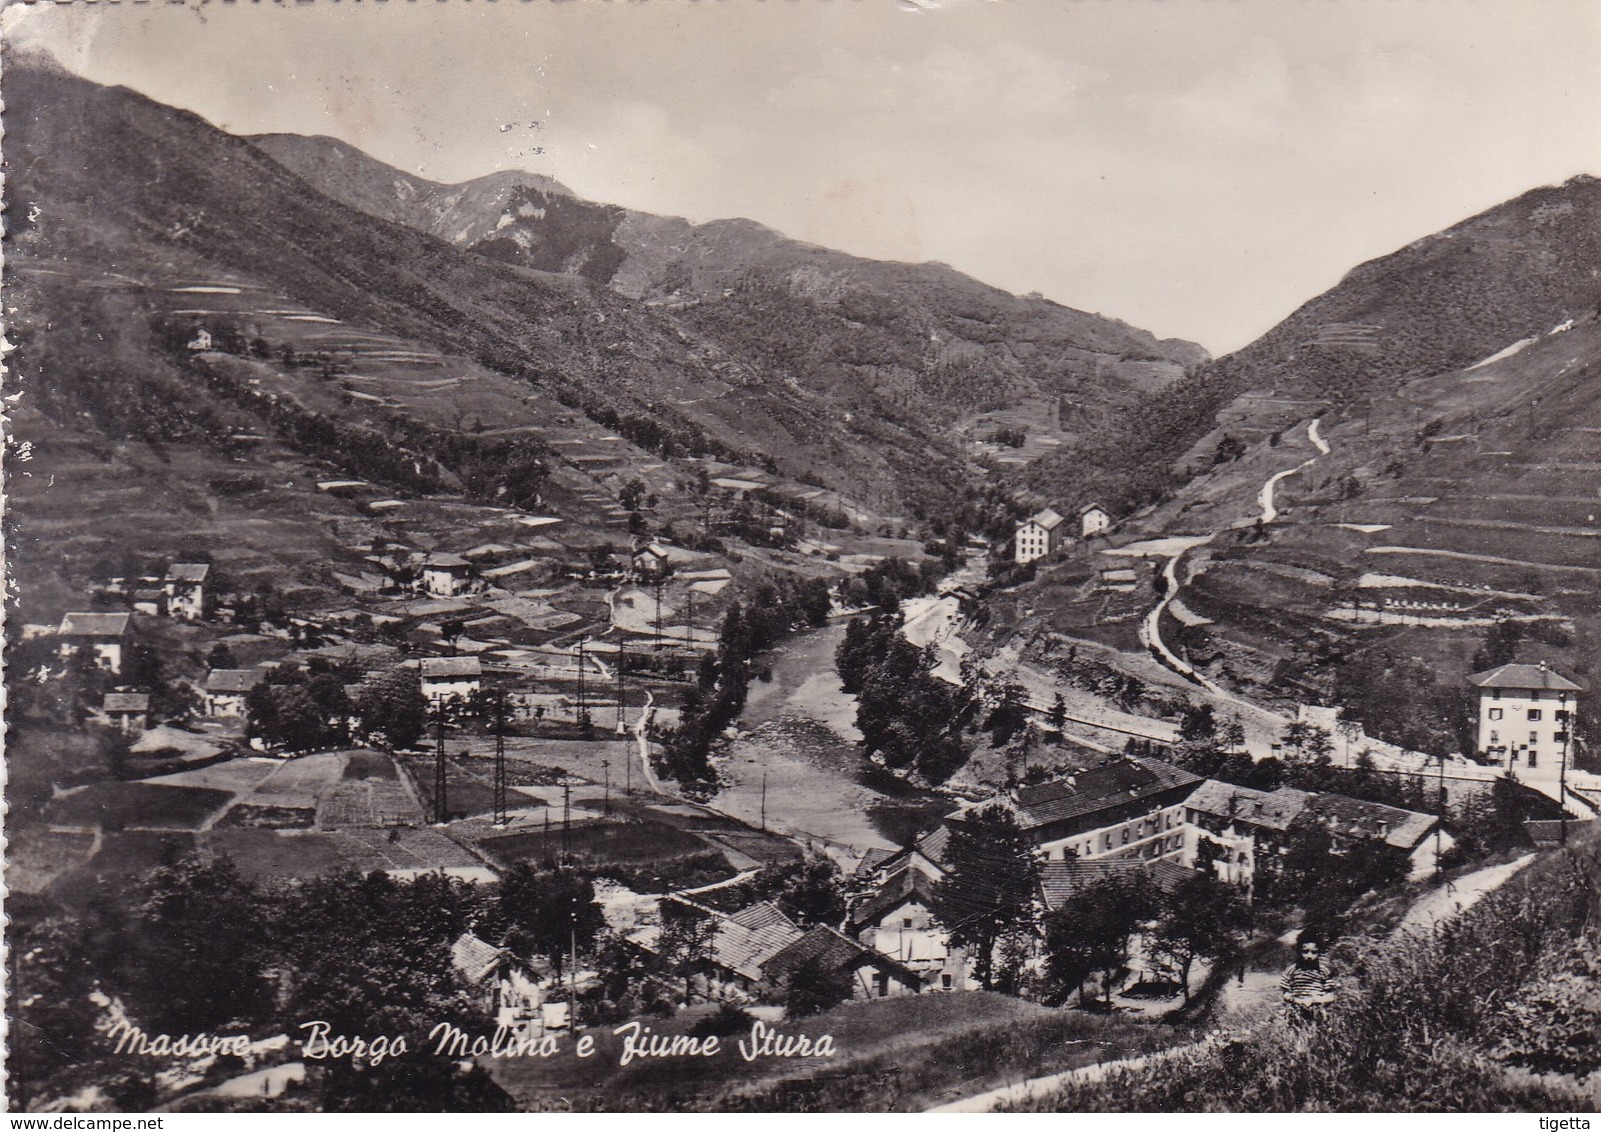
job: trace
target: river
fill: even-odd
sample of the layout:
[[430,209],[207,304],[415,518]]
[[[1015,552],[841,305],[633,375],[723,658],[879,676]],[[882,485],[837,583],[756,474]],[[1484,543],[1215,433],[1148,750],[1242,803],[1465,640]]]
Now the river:
[[936,795],[906,785],[866,760],[860,751],[855,697],[845,694],[834,665],[834,653],[845,632],[846,619],[835,619],[822,628],[797,634],[766,653],[758,663],[771,669],[771,680],[753,679],[730,753],[717,767],[725,786],[711,803],[719,810],[754,824],[762,821],[764,781],[766,827],[855,855],[871,847],[895,847],[921,826],[932,825],[929,815],[947,808]]

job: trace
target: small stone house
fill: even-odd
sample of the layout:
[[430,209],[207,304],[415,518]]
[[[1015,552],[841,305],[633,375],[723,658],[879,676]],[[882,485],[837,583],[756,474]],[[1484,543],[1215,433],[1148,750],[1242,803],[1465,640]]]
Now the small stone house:
[[115,692],[104,695],[101,711],[111,726],[116,728],[124,735],[133,734],[145,730],[148,725],[149,695],[145,693]]
[[445,553],[435,553],[425,558],[420,569],[420,585],[424,592],[436,597],[453,597],[470,590],[476,568],[466,559],[458,555]]
[[905,965],[878,950],[864,946],[827,925],[816,925],[761,966],[765,980],[774,988],[782,988],[796,969],[804,965],[815,965],[831,972],[847,972],[851,977],[853,998],[864,999],[917,994],[923,987],[922,978]]
[[245,701],[250,691],[263,681],[266,675],[263,669],[215,669],[208,673],[204,686],[205,709],[207,716],[214,718],[243,718],[245,714]]
[[513,1040],[542,1036],[545,1029],[544,994],[538,973],[504,949],[496,947],[471,932],[464,932],[453,943],[451,949],[452,966],[471,989],[480,1006],[497,1027],[504,1027]]
[[205,614],[206,583],[210,572],[209,563],[175,563],[168,570],[164,580],[164,586],[168,613],[174,617],[190,620],[200,620]]
[[465,700],[478,692],[481,682],[482,666],[478,657],[442,657],[424,658],[418,662],[422,694],[435,707],[443,702]]
[[65,614],[58,630],[60,656],[69,658],[84,648],[89,648],[97,665],[115,674],[121,674],[129,638],[130,613],[69,612]]

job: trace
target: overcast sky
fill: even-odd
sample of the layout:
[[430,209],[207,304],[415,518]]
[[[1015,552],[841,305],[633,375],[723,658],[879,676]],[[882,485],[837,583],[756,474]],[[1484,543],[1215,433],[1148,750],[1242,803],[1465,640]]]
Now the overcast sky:
[[331,133],[404,170],[450,182],[513,166],[551,174],[584,197],[700,220],[745,215],[794,236],[877,258],[942,261],[1013,292],[1032,292],[1224,352],[1241,347],[1356,265],[1533,187],[1601,169],[1601,1],[1571,0],[695,0],[339,4],[14,5],[2,15],[11,42],[46,47],[71,70],[193,110],[232,132]]

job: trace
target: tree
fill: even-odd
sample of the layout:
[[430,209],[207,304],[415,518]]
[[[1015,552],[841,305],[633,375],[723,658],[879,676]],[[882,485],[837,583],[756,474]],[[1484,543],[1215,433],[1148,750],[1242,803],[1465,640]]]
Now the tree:
[[800,1018],[822,1013],[853,997],[855,982],[852,973],[842,968],[827,966],[814,958],[798,963],[790,972],[784,984],[784,1003],[787,1017]]
[[1160,908],[1160,893],[1144,873],[1129,877],[1115,876],[1079,890],[1047,917],[1045,925],[1046,977],[1059,1001],[1076,989],[1084,1003],[1084,983],[1091,974],[1101,973],[1106,1003],[1110,1003],[1111,983],[1126,965],[1133,936],[1141,926],[1156,915]]
[[226,856],[207,861],[195,856],[151,871],[145,883],[143,900],[131,918],[128,941],[122,957],[123,977],[140,1017],[152,1031],[199,1033],[233,1021],[258,1022],[268,1000],[263,943],[265,923],[257,893],[240,875]]
[[799,860],[766,865],[744,885],[744,897],[749,901],[770,900],[802,927],[817,925],[838,926],[846,913],[843,877],[837,864],[825,854],[811,853]]
[[1152,940],[1154,952],[1172,962],[1178,972],[1186,1005],[1190,998],[1190,976],[1195,961],[1200,958],[1215,958],[1227,955],[1236,945],[1245,922],[1246,908],[1234,887],[1220,880],[1209,869],[1186,879],[1167,899]]
[[638,511],[646,493],[646,486],[639,479],[632,479],[619,490],[618,495],[619,504],[623,510],[634,512]]
[[539,872],[526,862],[518,862],[507,871],[500,884],[496,910],[503,929],[503,944],[515,952],[542,955],[561,972],[572,949],[588,952],[606,923],[600,907],[595,903],[593,885],[588,878],[566,870]]
[[1212,739],[1216,734],[1217,730],[1213,707],[1210,703],[1203,702],[1198,704],[1192,703],[1186,706],[1180,723],[1179,736],[1181,740],[1190,741]]
[[667,973],[683,980],[685,1006],[691,1002],[695,977],[709,972],[711,950],[717,926],[710,916],[698,909],[674,900],[663,900],[660,904],[661,927],[658,938],[657,953]]
[[1054,730],[1061,732],[1065,727],[1067,716],[1065,700],[1061,694],[1057,693],[1054,697],[1047,716],[1047,721]]
[[391,749],[399,750],[413,746],[424,735],[428,718],[428,705],[415,672],[395,667],[362,686],[360,694],[360,716],[362,729],[369,735],[376,736]]
[[992,989],[996,945],[1013,932],[1033,932],[1034,910],[1041,866],[1031,841],[1022,831],[1013,812],[1002,804],[992,803],[950,823],[949,871],[935,888],[933,913],[949,933],[951,945],[968,948],[974,956],[974,971],[984,989]]

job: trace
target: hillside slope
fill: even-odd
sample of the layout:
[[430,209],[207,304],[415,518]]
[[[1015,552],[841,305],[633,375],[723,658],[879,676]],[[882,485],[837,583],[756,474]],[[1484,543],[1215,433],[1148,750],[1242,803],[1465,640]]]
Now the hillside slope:
[[1509,345],[1595,310],[1601,293],[1601,179],[1579,175],[1560,186],[1541,187],[1350,271],[1339,284],[1308,302],[1255,342],[1196,370],[1188,379],[1116,416],[1096,415],[1091,444],[1063,451],[1028,468],[1026,481],[1045,496],[1101,496],[1128,512],[1157,499],[1187,478],[1210,467],[1221,443],[1262,439],[1324,408],[1354,406],[1387,400],[1407,381],[1470,365]]
[[[672,313],[679,323],[745,362],[780,369],[787,377],[882,415],[951,423],[954,409],[987,409],[1039,397],[1121,402],[1143,385],[1167,383],[1207,357],[1195,343],[1158,340],[1143,330],[1037,298],[1019,298],[937,264],[900,264],[868,260],[793,240],[750,220],[722,220],[701,224],[575,199],[564,188],[531,175],[496,174],[457,186],[426,185],[360,155],[334,139],[267,135],[252,139],[261,149],[331,195],[380,217],[412,225],[496,259],[579,276]],[[452,202],[454,220],[442,226],[420,200]]]
[[[1600,181],[1579,177],[1560,187],[1540,189],[1353,272],[1256,343],[1216,363],[1193,380],[1208,391],[1189,406],[1207,434],[1178,460],[1179,487],[1125,522],[1116,542],[1147,536],[1211,538],[1181,557],[1178,594],[1157,625],[1167,646],[1208,679],[1285,710],[1299,703],[1338,703],[1384,738],[1434,752],[1471,748],[1466,673],[1504,660],[1544,660],[1591,683],[1584,714],[1593,743],[1601,669],[1601,480]],[[1141,572],[1138,592],[1108,601],[1094,583],[1098,570],[1130,565],[1129,560],[1081,548],[1020,593],[1016,605],[1041,611],[1016,626],[1026,636],[1044,627],[1136,647],[1132,629],[1164,593],[1151,568]]]
[[[663,454],[708,453],[744,462],[768,458],[837,491],[863,491],[883,507],[898,507],[907,484],[935,499],[965,483],[958,451],[925,429],[858,417],[789,379],[728,355],[652,310],[574,276],[542,272],[468,252],[332,201],[248,143],[127,90],[106,88],[22,60],[8,69],[12,101],[7,152],[9,195],[17,203],[11,236],[19,306],[44,313],[71,296],[82,322],[36,321],[35,359],[51,348],[92,357],[96,333],[113,342],[127,380],[102,381],[93,364],[64,366],[44,380],[71,408],[120,430],[169,436],[171,396],[153,339],[175,286],[224,278],[234,287],[284,299],[280,306],[468,362],[528,388],[528,395],[563,403]],[[180,402],[190,414],[205,415],[207,392],[193,389]],[[255,314],[273,319],[268,302]]]

